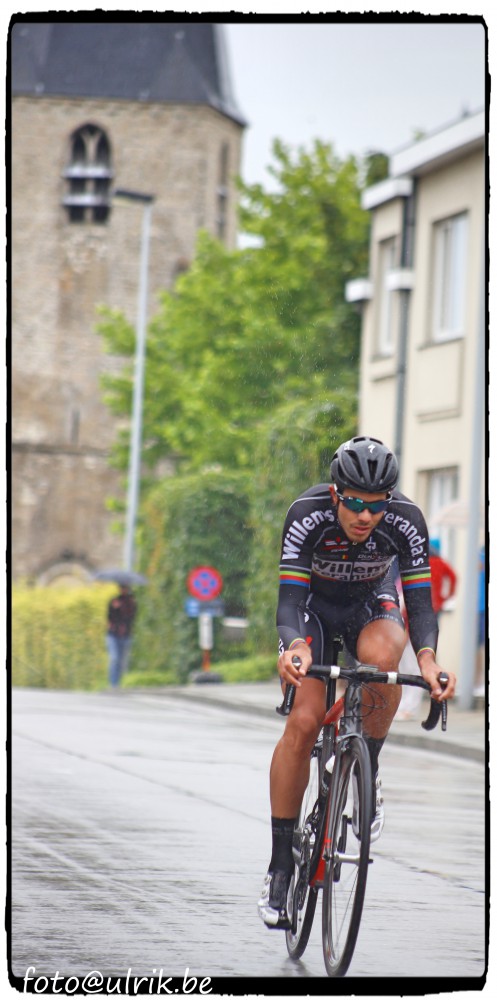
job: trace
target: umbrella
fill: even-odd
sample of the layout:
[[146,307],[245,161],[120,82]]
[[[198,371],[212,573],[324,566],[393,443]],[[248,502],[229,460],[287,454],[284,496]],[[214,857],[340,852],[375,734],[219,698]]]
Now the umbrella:
[[[467,527],[469,519],[469,511],[468,504],[462,501],[454,501],[441,508],[431,520],[432,525],[439,525],[451,527]],[[479,517],[480,523],[483,519],[484,513],[482,505],[480,503],[479,512]]]
[[138,573],[123,569],[111,568],[98,571],[94,574],[94,579],[100,581],[111,581],[123,586],[132,586],[145,585],[148,581],[146,577]]

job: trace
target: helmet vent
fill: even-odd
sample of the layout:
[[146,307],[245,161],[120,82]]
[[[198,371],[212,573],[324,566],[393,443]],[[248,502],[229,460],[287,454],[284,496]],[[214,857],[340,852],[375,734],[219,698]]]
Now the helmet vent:
[[377,474],[378,462],[373,460],[368,461],[368,465],[370,477],[371,482],[374,482]]

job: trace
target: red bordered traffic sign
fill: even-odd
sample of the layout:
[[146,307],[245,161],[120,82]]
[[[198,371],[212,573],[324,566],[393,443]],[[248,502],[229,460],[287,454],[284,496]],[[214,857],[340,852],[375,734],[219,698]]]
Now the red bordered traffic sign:
[[187,589],[191,595],[201,601],[210,601],[217,597],[221,592],[223,587],[223,580],[221,575],[215,568],[208,566],[199,566],[190,571],[187,578]]

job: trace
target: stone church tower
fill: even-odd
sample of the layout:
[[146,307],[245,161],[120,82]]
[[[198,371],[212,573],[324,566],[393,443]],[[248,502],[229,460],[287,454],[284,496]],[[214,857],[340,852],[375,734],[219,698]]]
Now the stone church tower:
[[222,25],[202,22],[130,21],[37,21],[15,17],[9,40],[11,103],[11,246],[12,522],[12,577],[44,581],[88,577],[95,568],[122,563],[123,540],[110,529],[115,516],[105,509],[108,496],[124,496],[122,478],[107,464],[117,425],[102,402],[99,380],[101,372],[118,370],[119,362],[104,353],[95,328],[99,303],[122,311],[136,325],[143,208],[112,199],[115,188],[131,189],[154,196],[150,237],[148,317],[155,311],[158,291],[169,287],[192,260],[198,229],[205,228],[232,249],[236,235],[236,198],[234,178],[239,172],[244,121],[231,94]]

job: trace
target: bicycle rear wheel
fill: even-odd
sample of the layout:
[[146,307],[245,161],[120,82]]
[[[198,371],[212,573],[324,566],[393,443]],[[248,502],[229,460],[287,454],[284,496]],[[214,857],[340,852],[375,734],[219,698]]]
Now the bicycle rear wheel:
[[296,961],[301,957],[307,946],[313,922],[317,900],[317,889],[309,885],[309,878],[313,856],[318,848],[317,840],[321,826],[318,805],[321,765],[321,744],[317,743],[312,752],[310,764],[310,776],[294,832],[293,847],[295,866],[289,889],[288,910],[292,925],[291,929],[286,931],[286,943],[289,956]]
[[[338,773],[334,774],[331,791],[332,798],[328,832],[331,842],[331,856],[327,862],[323,891],[322,928],[323,952],[326,969],[329,976],[343,976],[348,969],[354,950],[360,925],[368,871],[372,810],[372,780],[369,754],[363,739],[353,737],[349,747],[341,755]],[[354,811],[354,796],[356,800],[356,807]]]

